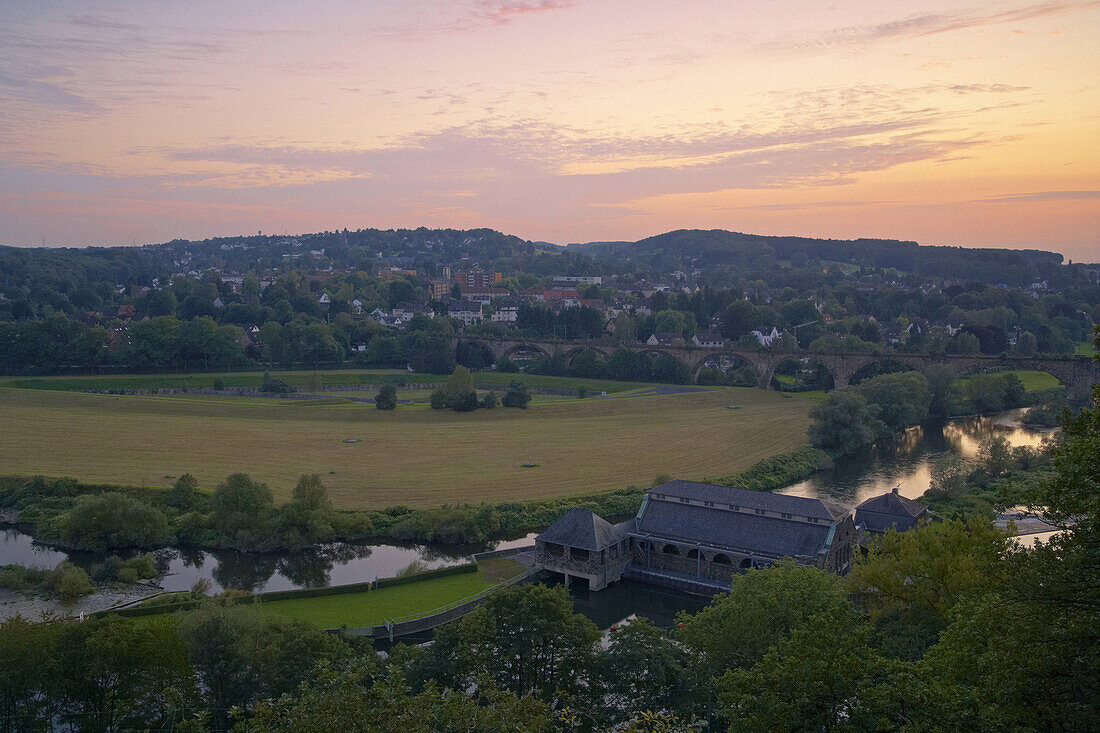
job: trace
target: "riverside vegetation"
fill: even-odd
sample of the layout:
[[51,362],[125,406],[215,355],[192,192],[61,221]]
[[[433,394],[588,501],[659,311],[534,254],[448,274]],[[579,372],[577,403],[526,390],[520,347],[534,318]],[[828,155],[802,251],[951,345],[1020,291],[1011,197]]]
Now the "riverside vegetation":
[[[299,480],[288,503],[277,507],[268,487],[245,474],[231,474],[211,492],[200,490],[190,473],[179,478],[170,490],[83,484],[71,479],[0,477],[0,506],[20,510],[20,519],[40,541],[68,548],[101,552],[125,549],[152,549],[171,544],[255,551],[300,548],[312,544],[340,540],[387,539],[426,542],[466,543],[487,541],[496,532],[533,529],[548,526],[570,507],[581,507],[605,516],[625,516],[637,513],[644,491],[637,487],[555,499],[473,505],[458,504],[418,509],[400,506],[370,511],[334,510],[320,475],[303,475]],[[768,458],[744,472],[713,479],[721,483],[768,491],[808,476],[828,457],[824,452],[806,447],[790,453]],[[668,477],[659,475],[654,483],[663,483]]]
[[816,569],[783,563],[734,576],[729,591],[666,631],[641,618],[603,635],[594,624],[573,611],[565,589],[523,584],[498,592],[464,618],[440,628],[431,646],[395,646],[383,660],[361,639],[325,633],[309,623],[266,616],[258,608],[209,599],[185,616],[165,615],[140,622],[109,614],[83,622],[52,618],[36,624],[17,617],[0,624],[0,728],[42,729],[57,722],[78,731],[136,729],[267,731],[557,731],[824,730],[928,732],[939,730],[1095,730],[1100,724],[1100,603],[1092,578],[1100,558],[1100,392],[1091,407],[1065,423],[1062,437],[1050,452],[1048,477],[1026,489],[1024,504],[1044,508],[1046,519],[1067,531],[1033,547],[1021,547],[983,519],[935,521],[914,531],[889,533],[843,578]]

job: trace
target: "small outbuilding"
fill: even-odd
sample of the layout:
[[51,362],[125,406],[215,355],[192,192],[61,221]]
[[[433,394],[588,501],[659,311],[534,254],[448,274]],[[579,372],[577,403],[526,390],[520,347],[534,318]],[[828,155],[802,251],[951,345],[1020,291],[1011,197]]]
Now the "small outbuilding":
[[927,507],[917,501],[901,496],[896,486],[892,491],[866,500],[856,507],[854,517],[857,528],[864,534],[881,535],[892,529],[899,531],[908,531],[928,521],[930,515]]
[[601,590],[609,583],[619,581],[623,570],[630,558],[629,536],[625,525],[613,525],[590,511],[576,508],[570,510],[535,538],[536,551],[535,564],[538,568],[563,574],[567,583],[571,577],[580,577],[588,580],[590,590]]

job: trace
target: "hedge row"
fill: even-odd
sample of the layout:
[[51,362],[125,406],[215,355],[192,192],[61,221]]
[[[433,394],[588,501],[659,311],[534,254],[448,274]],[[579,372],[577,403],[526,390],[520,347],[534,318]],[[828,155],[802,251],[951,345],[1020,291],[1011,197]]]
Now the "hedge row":
[[812,446],[806,445],[796,450],[776,455],[761,461],[744,471],[710,479],[713,483],[750,490],[770,492],[810,477],[830,462],[830,454]]
[[[478,567],[476,563],[444,567],[417,574],[380,579],[375,582],[367,582],[325,587],[278,591],[256,594],[246,597],[246,601],[260,603],[291,599],[317,597],[362,592],[407,584],[442,577],[476,572]],[[129,617],[152,615],[193,609],[200,604],[202,600],[187,600],[162,605],[146,606],[98,612],[95,616],[111,613]]]

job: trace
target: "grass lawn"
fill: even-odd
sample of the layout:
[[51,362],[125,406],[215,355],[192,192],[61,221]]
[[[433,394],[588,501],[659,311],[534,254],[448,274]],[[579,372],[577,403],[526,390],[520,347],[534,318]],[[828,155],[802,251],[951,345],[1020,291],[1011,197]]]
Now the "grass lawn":
[[[263,378],[263,371],[217,373],[106,375],[64,377],[20,377],[0,378],[0,385],[20,388],[71,391],[103,391],[112,389],[147,390],[166,388],[178,389],[212,387],[215,379],[221,379],[227,387],[259,387]],[[416,373],[395,369],[348,369],[342,370],[290,371],[272,371],[271,375],[293,386],[305,387],[317,384],[331,385],[397,383],[441,383],[447,379],[447,375]],[[583,386],[592,394],[602,391],[617,392],[642,387],[644,383],[507,373],[486,371],[474,373],[475,383],[505,387],[512,379],[518,379],[533,387],[552,387],[575,390]]]
[[[1061,384],[1057,378],[1045,372],[1025,370],[1011,370],[1003,372],[996,372],[997,374],[1006,373],[1011,373],[1016,375],[1023,384],[1026,391],[1037,391],[1057,388]],[[971,379],[974,375],[961,378],[960,382]]]
[[[479,563],[478,572],[428,579],[413,583],[365,592],[273,601],[252,606],[263,614],[307,621],[323,628],[356,627],[380,625],[388,619],[427,613],[443,606],[469,597],[522,573],[525,566],[505,558],[490,558]],[[138,623],[161,617],[156,615],[134,617]]]
[[[125,396],[22,389],[0,389],[0,424],[11,427],[0,436],[0,473],[22,475],[70,476],[92,482],[165,487],[184,472],[194,473],[202,488],[210,489],[230,473],[242,471],[268,483],[278,501],[286,500],[301,473],[319,473],[338,507],[359,508],[529,499],[574,495],[649,483],[661,473],[693,480],[743,470],[762,459],[804,445],[813,396],[783,394],[748,388],[715,388],[679,394],[537,401],[527,410],[497,408],[463,414],[401,404],[392,412],[336,398],[333,403],[201,396]],[[527,460],[539,464],[538,469],[522,468]]]
[[1094,345],[1091,341],[1079,344],[1075,348],[1075,355],[1094,356],[1097,352]]
[[334,628],[344,625],[355,627],[379,625],[392,618],[424,613],[476,594],[496,584],[485,580],[477,573],[466,573],[365,592],[274,601],[255,605],[265,615],[304,620],[324,628]]

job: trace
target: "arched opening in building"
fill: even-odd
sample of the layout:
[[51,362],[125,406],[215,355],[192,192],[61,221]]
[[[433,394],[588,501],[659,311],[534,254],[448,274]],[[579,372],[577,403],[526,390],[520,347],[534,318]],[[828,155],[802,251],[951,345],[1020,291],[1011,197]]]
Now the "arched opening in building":
[[800,392],[818,390],[830,390],[835,386],[832,374],[823,363],[811,357],[786,359],[777,366],[772,376],[771,388],[781,391],[792,392]]
[[673,555],[677,556],[680,555],[679,549],[675,545],[671,544],[666,544],[662,550],[662,553],[668,555]]
[[892,359],[884,359],[873,361],[864,365],[853,373],[848,383],[854,385],[871,378],[888,374],[900,373],[914,370],[911,366]]
[[720,353],[709,355],[697,364],[694,370],[696,383],[702,385],[723,386],[755,387],[757,383],[756,372],[750,363],[743,357],[734,353]]

